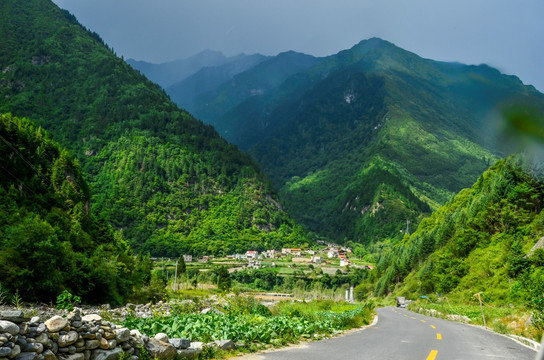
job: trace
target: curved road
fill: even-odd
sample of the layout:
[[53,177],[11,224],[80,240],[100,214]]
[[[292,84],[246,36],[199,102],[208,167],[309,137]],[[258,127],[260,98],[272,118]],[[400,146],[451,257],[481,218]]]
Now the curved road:
[[311,343],[298,347],[245,357],[257,360],[291,360],[378,359],[441,360],[499,359],[520,360],[534,360],[537,352],[518,343],[511,339],[480,328],[416,314],[403,309],[389,307],[377,310],[379,317],[378,323],[371,327],[344,336]]

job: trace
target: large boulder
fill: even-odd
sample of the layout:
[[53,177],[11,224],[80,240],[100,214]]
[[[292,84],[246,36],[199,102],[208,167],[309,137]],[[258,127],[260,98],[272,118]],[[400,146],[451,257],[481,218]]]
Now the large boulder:
[[23,311],[19,310],[5,310],[0,313],[0,319],[16,323],[21,323],[27,320],[24,316]]
[[10,359],[12,359],[14,358],[21,353],[21,350],[19,345],[16,345],[12,348],[11,353],[9,356]]
[[84,354],[82,353],[75,353],[73,354],[66,355],[64,354],[59,356],[58,358],[62,360],[84,360]]
[[235,343],[231,340],[217,340],[213,342],[221,349],[224,350],[232,350],[236,349],[236,347]]
[[95,339],[91,340],[86,340],[85,344],[85,348],[89,350],[93,350],[98,348],[99,346],[100,348],[100,341]]
[[12,349],[9,347],[0,347],[0,358],[9,356],[11,353]]
[[204,343],[202,342],[191,342],[189,348],[194,349],[202,349],[204,345]]
[[178,359],[197,359],[199,355],[202,351],[202,349],[195,349],[190,348],[186,349],[181,349],[177,350],[177,353]]
[[47,349],[42,354],[44,360],[57,360],[57,358],[56,356],[51,350]]
[[188,339],[178,338],[173,338],[168,341],[172,344],[172,345],[178,349],[186,349],[190,347],[191,343],[192,342]]
[[75,331],[69,331],[67,334],[59,336],[58,343],[59,347],[65,347],[73,344],[77,342],[78,338],[78,333]]
[[60,316],[56,315],[46,321],[45,324],[49,332],[57,332],[69,325],[69,321],[66,319]]
[[41,344],[44,345],[49,345],[50,340],[47,334],[48,333],[40,333],[35,339],[36,342]]
[[19,326],[12,322],[3,320],[0,320],[0,334],[3,334],[8,333],[12,335],[16,335],[20,332]]
[[82,319],[83,322],[100,322],[102,321],[102,317],[100,315],[96,314],[89,314],[82,317]]
[[39,356],[40,355],[35,352],[22,352],[17,356],[17,360],[38,360]]
[[121,343],[130,340],[130,330],[126,328],[119,328],[121,329],[116,329],[114,330],[115,336],[117,343]]
[[171,344],[160,341],[154,338],[150,338],[146,345],[146,349],[150,354],[152,358],[156,358],[160,360],[172,360],[176,357],[177,353],[176,348]]
[[92,353],[90,360],[116,360],[121,356],[122,350],[121,348],[114,348],[116,349],[108,350],[94,350]]
[[167,343],[169,343],[169,339],[167,334],[165,333],[157,333],[154,338],[160,341]]
[[130,335],[137,344],[141,346],[145,346],[149,339],[146,335],[141,334],[139,330],[133,329],[134,330],[130,330]]
[[34,352],[40,354],[43,352],[44,348],[44,347],[41,343],[35,342],[37,343],[28,343],[24,346],[23,351],[24,352]]

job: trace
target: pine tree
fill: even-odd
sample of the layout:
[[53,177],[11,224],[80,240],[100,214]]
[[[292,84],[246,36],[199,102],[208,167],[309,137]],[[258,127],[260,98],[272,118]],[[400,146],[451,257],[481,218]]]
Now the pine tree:
[[223,266],[221,266],[218,270],[217,281],[217,285],[220,290],[225,291],[231,288],[231,280],[230,275],[227,269]]

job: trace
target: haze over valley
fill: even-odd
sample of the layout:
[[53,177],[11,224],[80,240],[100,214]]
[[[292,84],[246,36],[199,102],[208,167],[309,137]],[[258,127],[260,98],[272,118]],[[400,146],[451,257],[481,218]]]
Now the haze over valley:
[[[456,41],[458,35],[470,40],[464,28],[447,39],[444,26],[436,26],[442,52],[449,38],[459,57],[428,58],[433,36],[421,36],[421,51],[400,44],[409,42],[401,30],[419,34],[394,8],[387,13],[381,5],[353,5],[354,15],[367,10],[400,22],[388,32],[369,19],[365,32],[343,8],[326,6],[309,9],[308,20],[299,16],[297,4],[262,4],[274,20],[284,16],[287,30],[296,18],[310,27],[285,38],[285,48],[277,52],[279,35],[270,37],[276,27],[251,3],[246,7],[255,17],[236,15],[236,24],[228,28],[227,15],[241,4],[236,0],[226,10],[223,3],[205,13],[216,16],[215,26],[193,14],[202,14],[200,5],[158,3],[145,22],[150,35],[171,40],[162,55],[143,49],[151,44],[144,36],[139,44],[124,39],[148,5],[135,3],[126,18],[107,23],[126,3],[6,0],[0,4],[0,273],[0,360],[21,359],[73,360],[96,359],[98,346],[116,359],[149,353],[169,359],[200,356],[213,358],[330,336],[341,331],[371,324],[376,313],[384,322],[375,329],[388,332],[399,347],[407,342],[403,333],[393,331],[407,325],[420,340],[405,348],[412,358],[451,356],[468,341],[462,325],[436,321],[436,317],[486,326],[493,331],[539,341],[544,331],[544,151],[544,97],[540,72],[528,65],[543,55],[533,41],[535,56],[516,62],[511,56],[493,57],[497,48],[483,40],[504,41],[504,51],[528,51],[527,43],[510,45],[535,23],[533,15],[542,5],[530,2],[515,10],[500,2],[488,10],[499,19],[524,13],[525,23],[508,37],[494,21],[481,19],[497,32],[475,35],[464,51]],[[49,329],[41,335],[23,329],[37,302],[51,304],[41,318],[83,304],[114,322],[101,325],[119,342],[86,343],[82,336],[77,346],[55,339],[52,322],[39,318],[28,327]],[[474,331],[466,357],[508,352],[530,359],[532,351]],[[329,9],[331,24],[345,18],[349,45],[332,29],[321,43],[308,40],[317,13]],[[178,31],[191,23],[194,35],[179,32],[186,49],[165,31],[183,8]],[[491,65],[456,60],[489,56],[509,69],[527,66],[522,76]],[[112,334],[116,322],[151,336],[153,340]],[[333,342],[372,341],[372,333],[356,333]],[[76,311],[67,317],[73,329],[84,329]],[[262,30],[239,32],[260,18]],[[459,23],[461,15],[439,16],[447,24]],[[124,307],[116,311],[91,306],[106,303]],[[372,351],[378,354],[391,350],[379,342]],[[107,6],[103,19],[92,15]],[[165,349],[155,350],[152,343],[160,341]],[[322,345],[302,352],[309,356]],[[424,10],[430,6],[416,2],[415,7]],[[401,309],[380,308],[395,304]],[[434,23],[426,18],[421,26]]]

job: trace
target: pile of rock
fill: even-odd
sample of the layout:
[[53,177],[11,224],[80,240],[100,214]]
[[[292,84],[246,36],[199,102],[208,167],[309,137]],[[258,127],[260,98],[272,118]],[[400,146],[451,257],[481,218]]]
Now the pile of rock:
[[187,339],[175,338],[169,339],[166,333],[158,333],[155,337],[148,340],[146,347],[152,357],[160,359],[173,359],[177,356],[178,360],[180,358],[196,359],[201,352],[204,346],[211,347],[216,347],[223,350],[232,350],[236,349],[236,344],[231,340],[219,340],[205,344],[201,342],[191,342]]
[[161,360],[172,360],[176,358],[196,358],[202,350],[203,346],[217,346],[223,349],[235,349],[235,344],[229,340],[220,341],[210,344],[192,342],[188,339],[175,338],[169,339],[166,334],[160,333],[151,338],[137,330],[131,330],[103,320],[100,315],[92,314],[82,316],[81,309],[76,309],[65,317],[56,315],[43,322],[37,316],[31,319],[25,318],[23,312],[16,310],[0,312],[0,360],[116,360],[123,354],[133,360],[137,360],[141,351],[145,349],[152,358],[157,358]]
[[122,352],[137,359],[138,351],[144,344],[142,336],[131,336],[131,330],[103,321],[99,315],[82,316],[78,308],[65,318],[57,315],[41,323],[39,317],[35,317],[29,320],[23,317],[23,311],[5,311],[1,312],[0,329],[0,360],[8,359],[25,360],[109,360],[118,358]]

